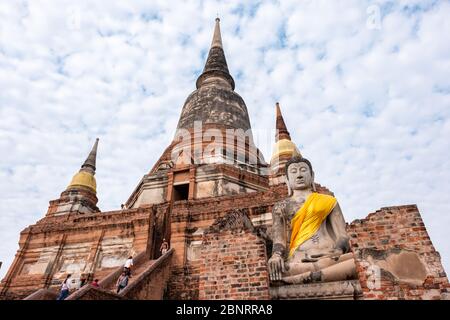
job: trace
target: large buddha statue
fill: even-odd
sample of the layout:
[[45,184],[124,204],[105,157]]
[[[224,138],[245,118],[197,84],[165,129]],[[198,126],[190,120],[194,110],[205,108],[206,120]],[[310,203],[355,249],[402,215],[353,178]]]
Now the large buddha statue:
[[311,163],[306,159],[296,155],[286,163],[285,170],[289,193],[289,197],[275,204],[273,211],[273,225],[272,234],[273,244],[272,255],[269,261],[270,280],[292,284],[334,281],[351,279],[355,277],[355,266],[352,254],[349,250],[349,241],[345,228],[345,222],[339,205],[335,197],[315,192],[314,175]]

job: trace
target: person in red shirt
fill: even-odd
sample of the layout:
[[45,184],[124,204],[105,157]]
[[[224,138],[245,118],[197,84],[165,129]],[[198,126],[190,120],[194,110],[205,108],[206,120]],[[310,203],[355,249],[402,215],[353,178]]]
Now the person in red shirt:
[[96,279],[90,284],[93,286],[99,288],[100,287],[98,283],[98,281],[100,280]]

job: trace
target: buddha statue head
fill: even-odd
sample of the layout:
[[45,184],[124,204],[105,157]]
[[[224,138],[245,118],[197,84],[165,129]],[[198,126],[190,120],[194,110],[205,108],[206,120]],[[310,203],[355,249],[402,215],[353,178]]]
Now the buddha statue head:
[[285,169],[286,183],[288,187],[289,195],[292,195],[293,190],[305,190],[309,189],[315,192],[314,176],[314,172],[311,163],[308,159],[298,156],[293,156],[286,164]]

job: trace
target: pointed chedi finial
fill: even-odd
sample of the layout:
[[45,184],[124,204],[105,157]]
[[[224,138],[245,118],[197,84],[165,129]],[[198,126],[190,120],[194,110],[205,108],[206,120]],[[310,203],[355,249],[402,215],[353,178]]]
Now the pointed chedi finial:
[[218,16],[215,20],[215,27],[212,41],[211,46],[211,48],[215,47],[219,47],[223,49],[221,34],[220,29],[220,19]]
[[67,189],[87,188],[96,193],[96,180],[94,176],[96,168],[96,159],[98,144],[99,139],[97,138],[87,158],[81,167],[78,173],[74,175]]
[[88,171],[92,173],[93,175],[95,174],[96,166],[96,160],[97,150],[98,146],[99,138],[96,138],[94,145],[87,158],[81,167],[81,170]]
[[291,138],[282,115],[280,106],[278,102],[276,104],[276,129],[275,144],[273,150],[272,156],[271,163],[278,162],[280,157],[287,158],[294,156],[301,156],[301,154],[294,142],[291,141]]
[[228,68],[223,48],[221,33],[220,28],[220,19],[216,17],[214,32],[212,40],[211,45],[206,63],[202,73],[197,79],[196,84],[197,89],[207,84],[212,84],[218,86],[226,87],[234,91],[235,85],[234,80],[230,74]]
[[291,138],[283,118],[280,107],[279,102],[276,102],[276,139],[275,141],[277,142],[282,139],[292,140],[291,139]]

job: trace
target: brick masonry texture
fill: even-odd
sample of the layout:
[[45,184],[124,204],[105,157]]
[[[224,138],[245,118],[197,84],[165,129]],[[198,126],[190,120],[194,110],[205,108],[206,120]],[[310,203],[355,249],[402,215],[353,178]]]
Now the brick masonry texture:
[[267,268],[267,260],[264,240],[247,230],[238,232],[224,231],[219,234],[211,234],[206,236],[203,243],[203,247],[201,251],[201,261],[199,264],[199,299],[203,300],[222,299],[243,299],[247,300],[260,299],[269,299],[269,280]]
[[[348,231],[352,250],[355,254],[358,276],[363,292],[363,299],[442,299],[447,297],[449,285],[447,277],[442,265],[439,253],[434,248],[416,205],[406,205],[394,207],[386,207],[368,215],[365,219],[353,221],[348,227]],[[400,281],[394,277],[387,270],[381,269],[381,278],[378,287],[373,284],[373,271],[368,269],[371,264],[370,257],[381,256],[381,260],[390,252],[409,252],[418,256],[426,271],[426,279],[421,283],[411,284]],[[403,270],[407,270],[408,265],[402,265]]]

